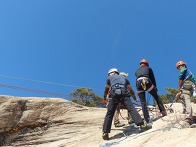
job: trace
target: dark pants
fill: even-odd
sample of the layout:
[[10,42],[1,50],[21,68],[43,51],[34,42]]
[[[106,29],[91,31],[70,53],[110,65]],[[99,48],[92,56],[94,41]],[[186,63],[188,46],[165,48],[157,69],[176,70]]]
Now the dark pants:
[[[150,117],[149,114],[147,106],[145,91],[142,89],[141,82],[143,81],[137,81],[137,85],[138,95],[140,99],[143,113],[144,117],[144,119],[147,121],[145,122],[149,122]],[[157,93],[157,91],[155,87],[152,88],[152,86],[153,86],[151,82],[152,81],[148,81],[148,83],[146,85],[146,89],[147,91],[150,87],[151,88],[153,89],[149,91],[148,91],[153,97],[155,100],[157,104],[160,111],[160,112],[165,111],[165,109],[161,100]]]
[[136,125],[140,126],[140,125],[144,124],[144,123],[141,117],[135,108],[133,104],[130,99],[130,97],[124,97],[123,99],[123,95],[113,95],[112,98],[109,98],[108,101],[107,111],[104,122],[103,127],[103,132],[106,133],[110,133],[113,117],[116,110],[117,106],[120,102],[125,105],[125,106],[131,115],[133,119],[136,124]]

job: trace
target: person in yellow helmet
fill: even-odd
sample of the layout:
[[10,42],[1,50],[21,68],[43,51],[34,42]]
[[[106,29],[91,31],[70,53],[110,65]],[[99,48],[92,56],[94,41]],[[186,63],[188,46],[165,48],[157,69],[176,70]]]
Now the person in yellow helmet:
[[155,77],[153,71],[149,66],[149,64],[147,60],[146,59],[142,59],[140,62],[140,67],[136,70],[135,74],[136,78],[136,82],[137,92],[141,102],[142,110],[144,117],[144,118],[147,123],[149,123],[150,119],[150,118],[147,105],[145,94],[146,91],[150,93],[156,101],[159,109],[162,115],[162,116],[166,116],[167,114],[164,106],[161,99],[160,98],[157,93],[158,89],[157,88]]
[[186,114],[186,118],[185,120],[191,125],[193,122],[193,110],[191,104],[191,100],[189,99],[193,96],[193,92],[195,92],[195,79],[193,74],[187,67],[186,63],[183,61],[178,61],[176,64],[176,68],[178,69],[180,74],[179,73],[178,82],[179,90],[180,92],[175,96],[180,99],[182,99],[181,100],[185,114]]

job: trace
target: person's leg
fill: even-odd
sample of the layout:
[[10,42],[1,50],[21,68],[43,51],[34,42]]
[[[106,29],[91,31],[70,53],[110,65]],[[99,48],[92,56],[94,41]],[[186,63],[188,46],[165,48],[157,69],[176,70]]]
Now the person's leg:
[[143,124],[143,121],[140,115],[134,106],[129,97],[125,97],[127,98],[124,98],[124,104],[129,113],[133,119],[136,125],[141,126],[139,125]]
[[162,116],[166,116],[167,114],[164,106],[160,98],[157,93],[157,91],[154,87],[149,93],[152,95],[156,102],[160,111],[162,114]]
[[139,95],[137,96],[139,96],[142,108],[142,110],[144,117],[145,121],[148,123],[150,118],[148,110],[145,96],[145,92],[141,92],[137,94]]
[[120,110],[119,105],[118,105],[115,112],[114,117],[114,123],[117,122],[119,122],[119,116]]
[[118,105],[115,112],[114,117],[114,123],[115,127],[121,127],[125,125],[125,124],[120,122],[119,117],[120,113],[120,109],[119,105]]
[[181,102],[183,109],[182,113],[185,114],[187,113],[186,109],[185,100],[183,97],[183,95],[181,95],[182,99],[181,97]]
[[192,115],[193,117],[192,112],[193,114],[192,109],[190,97],[188,94],[182,94],[185,104],[185,108],[187,113],[186,112],[187,118],[188,118],[192,119]]
[[[127,114],[128,124],[130,124],[134,123],[134,121],[131,115],[127,109]],[[137,110],[136,109],[136,111],[137,111]]]
[[134,121],[137,126],[140,126],[141,131],[145,131],[152,128],[152,125],[150,124],[144,123],[144,122],[141,117],[137,110],[135,108],[129,97],[125,97],[127,98],[124,98],[124,103],[126,107]]
[[110,133],[112,122],[113,117],[118,103],[114,98],[109,98],[108,101],[107,111],[104,121],[103,128],[103,132],[106,133]]

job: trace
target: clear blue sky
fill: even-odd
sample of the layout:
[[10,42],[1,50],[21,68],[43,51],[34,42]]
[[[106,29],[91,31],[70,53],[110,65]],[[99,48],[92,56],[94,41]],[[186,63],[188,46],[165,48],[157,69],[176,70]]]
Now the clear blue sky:
[[[103,96],[103,93],[108,70],[113,67],[117,68],[121,71],[128,72],[131,84],[135,91],[135,72],[139,65],[139,61],[144,58],[148,60],[154,72],[159,90],[159,94],[165,94],[165,87],[177,88],[177,84],[178,72],[175,67],[176,62],[180,60],[185,60],[191,71],[196,74],[195,56],[196,52],[196,0],[191,0],[187,1],[183,0],[163,0],[165,1],[149,0],[134,1],[126,0],[122,1],[116,0],[100,0],[96,1],[90,0],[32,0],[0,0],[0,49],[1,53],[0,66],[0,84],[3,84],[52,92],[69,95],[77,87],[91,87],[99,96]],[[0,87],[0,95],[27,96],[31,96],[54,97],[52,96],[10,88]],[[18,79],[15,78],[29,79],[40,81],[44,81],[59,84],[47,84]]]

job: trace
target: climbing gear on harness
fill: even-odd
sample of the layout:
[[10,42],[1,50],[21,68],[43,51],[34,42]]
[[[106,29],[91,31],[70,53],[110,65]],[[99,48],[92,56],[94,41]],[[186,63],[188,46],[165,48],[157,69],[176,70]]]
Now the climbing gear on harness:
[[115,123],[114,121],[114,126],[117,127],[121,127],[125,126],[125,124],[120,122],[121,121],[116,121]]
[[179,66],[181,66],[185,65],[186,67],[186,63],[183,61],[179,61],[176,63],[176,67],[178,70]]
[[148,78],[144,77],[141,77],[136,80],[138,81],[142,80],[141,83],[142,88],[145,92],[147,89],[146,85],[150,82],[148,82]]
[[192,84],[193,90],[192,96],[195,98],[196,98],[196,85],[194,84],[193,86]]
[[109,133],[103,133],[102,138],[105,140],[109,140]]
[[191,91],[193,90],[193,87],[194,83],[190,81],[186,80],[187,81],[184,81],[182,85],[182,89],[188,90]]
[[117,83],[118,84],[113,85],[111,88],[113,93],[117,94],[118,95],[124,94],[125,92],[125,85]]
[[119,74],[118,70],[116,69],[118,68],[111,68],[108,72],[108,76],[112,75],[112,73],[115,74],[113,73],[118,73]]
[[116,84],[111,87],[112,89],[116,88],[117,89],[121,88],[125,88],[125,85],[124,84],[120,84],[118,83]]
[[148,82],[146,78],[143,78],[141,84],[141,85],[144,91],[145,89],[146,91],[146,85]]
[[144,123],[144,124],[140,126],[141,131],[146,131],[152,128],[152,125],[147,123]]
[[[181,89],[181,93],[184,94],[190,95],[191,96],[192,95],[191,91],[185,89]],[[180,96],[180,98],[181,98],[181,97]]]

